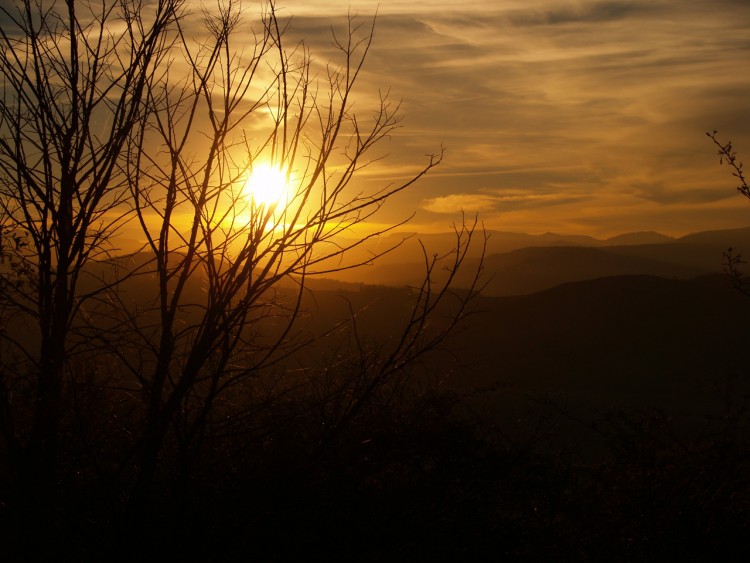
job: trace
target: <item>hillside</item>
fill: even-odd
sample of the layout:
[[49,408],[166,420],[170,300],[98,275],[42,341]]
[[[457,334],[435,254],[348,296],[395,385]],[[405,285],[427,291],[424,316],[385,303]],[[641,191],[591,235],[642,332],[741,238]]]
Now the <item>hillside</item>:
[[460,337],[460,357],[476,359],[473,372],[485,384],[493,380],[528,389],[556,389],[595,395],[609,395],[610,401],[619,398],[668,401],[684,392],[699,379],[742,374],[747,364],[746,350],[750,349],[750,334],[745,330],[750,316],[750,301],[715,278],[675,280],[646,276],[619,276],[566,284],[533,295],[483,299],[481,306],[488,311]]
[[[567,237],[549,234],[536,236],[493,232],[489,234],[484,266],[486,285],[485,295],[498,296],[529,294],[551,288],[563,283],[621,275],[648,275],[670,278],[689,279],[696,276],[722,272],[724,254],[731,246],[735,252],[750,255],[750,228],[694,233],[675,240],[657,233],[631,233],[601,241],[588,237]],[[396,286],[412,286],[418,284],[424,276],[424,259],[415,239],[408,239],[402,246],[367,266],[329,275],[341,281]],[[431,235],[422,238],[428,253],[434,249],[443,251],[450,246],[449,235]],[[459,285],[468,286],[478,263],[478,258],[475,251],[458,280]]]
[[[746,537],[747,374],[749,300],[730,288],[725,276],[713,274],[683,279],[645,275],[621,275],[574,281],[523,295],[480,297],[459,331],[436,350],[418,358],[393,381],[372,394],[372,378],[398,341],[415,295],[407,288],[315,280],[304,293],[300,316],[289,335],[295,352],[222,395],[204,437],[192,450],[166,450],[154,503],[144,519],[145,539],[201,560],[240,560],[250,553],[269,554],[270,559],[298,560],[311,546],[326,543],[333,528],[345,539],[336,545],[343,561],[376,537],[384,553],[368,560],[423,560],[427,545],[436,561],[457,546],[453,559],[479,560],[492,549],[518,555],[517,560],[579,559],[606,560],[614,546],[625,553],[632,537],[667,537],[670,555],[694,532],[693,513],[711,533],[696,536],[704,554],[716,555],[715,545],[728,546],[719,558],[739,549],[728,540]],[[90,556],[92,544],[110,554],[125,507],[117,491],[128,489],[128,476],[108,467],[130,467],[133,451],[131,433],[141,425],[139,384],[112,378],[121,360],[140,360],[144,341],[160,337],[149,321],[155,281],[146,272],[124,283],[119,294],[142,327],[135,346],[123,339],[111,363],[101,363],[103,380],[94,386],[84,365],[74,362],[71,383],[86,402],[75,404],[65,441],[70,479],[54,486],[63,493],[53,544]],[[655,244],[611,247],[540,247],[489,256],[488,265],[509,265],[503,276],[529,293],[532,282],[583,274],[596,276],[616,268],[664,270],[689,275],[693,265],[653,260]],[[27,545],[35,527],[0,509],[0,522]],[[266,310],[263,323],[252,323],[254,346],[280,329],[277,316]],[[208,297],[199,275],[185,288],[190,305],[200,305]],[[173,476],[186,460],[193,468],[189,479],[172,486]],[[423,335],[428,337],[450,310],[437,309]],[[89,272],[87,283],[113,275],[111,264]],[[186,324],[202,308],[192,306],[177,319]],[[182,541],[186,534],[209,538],[200,546]],[[282,302],[290,297],[291,284],[273,294]],[[705,244],[684,242],[688,258]],[[89,414],[92,423],[80,430],[80,413]],[[143,263],[143,256],[135,256],[131,268]],[[569,530],[587,530],[583,540]]]

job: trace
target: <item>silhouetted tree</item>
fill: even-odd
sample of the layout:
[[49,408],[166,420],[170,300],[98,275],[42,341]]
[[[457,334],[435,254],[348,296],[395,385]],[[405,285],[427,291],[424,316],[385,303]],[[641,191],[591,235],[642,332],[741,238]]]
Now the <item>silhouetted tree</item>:
[[[359,171],[379,158],[371,150],[399,125],[398,106],[382,96],[378,107],[363,117],[352,109],[354,91],[372,41],[373,27],[362,28],[351,16],[342,38],[333,35],[341,66],[330,63],[323,79],[313,78],[311,56],[304,42],[285,48],[285,25],[279,21],[274,2],[270,2],[256,33],[248,33],[237,5],[230,2],[203,17],[207,36],[197,39],[180,28],[174,56],[187,67],[187,74],[172,78],[167,57],[149,89],[148,110],[129,144],[128,176],[136,211],[154,261],[158,289],[153,323],[133,318],[134,332],[143,339],[135,345],[149,350],[132,369],[147,397],[146,425],[141,446],[141,466],[134,502],[141,503],[152,482],[165,437],[171,425],[179,448],[188,452],[194,439],[205,431],[215,401],[231,387],[251,379],[307,342],[295,337],[293,328],[300,315],[307,278],[364,264],[349,257],[354,248],[401,225],[396,224],[348,241],[340,237],[366,221],[393,195],[407,188],[440,162],[442,155],[430,155],[425,166],[406,182],[389,185],[368,193],[352,183]],[[421,340],[428,319],[448,296],[477,224],[459,226],[448,279],[437,288],[432,275],[440,260],[427,260],[424,284],[417,290],[411,317],[390,357],[367,369],[367,379],[341,423],[355,415],[376,389],[427,350],[435,348],[461,317],[478,287],[468,288],[450,322],[429,340]],[[278,201],[260,201],[247,191],[248,175],[261,164],[280,171],[290,190]],[[250,138],[246,128],[258,121],[266,125],[262,135]],[[187,289],[197,279],[205,288],[198,298]]]
[[[9,324],[0,334],[0,431],[18,477],[30,490],[40,479],[52,484],[59,473],[61,424],[67,418],[66,437],[90,466],[109,494],[120,482],[132,517],[142,515],[167,448],[185,475],[200,443],[220,427],[247,421],[258,387],[271,386],[278,395],[300,385],[272,368],[312,341],[297,330],[309,278],[372,262],[391,248],[358,259],[358,247],[399,227],[403,221],[372,232],[358,230],[389,200],[439,164],[443,153],[432,154],[409,180],[368,191],[356,182],[360,171],[382,157],[372,150],[399,126],[398,105],[382,95],[374,110],[361,114],[353,110],[354,93],[372,42],[374,21],[365,27],[349,16],[344,32],[332,38],[340,60],[330,62],[318,78],[309,48],[302,42],[286,46],[287,27],[270,1],[256,22],[245,21],[238,2],[228,1],[193,15],[177,0],[104,2],[100,5],[57,1],[47,5],[25,0],[15,9],[3,9],[0,61],[4,92],[0,105],[0,314]],[[443,255],[424,253],[425,281],[412,290],[411,307],[391,346],[372,354],[358,334],[352,312],[353,363],[358,369],[317,399],[327,402],[347,397],[322,442],[331,443],[381,390],[394,383],[427,352],[438,348],[465,316],[480,287],[481,260],[469,288],[452,289],[477,231],[477,220],[455,226],[455,247]],[[254,171],[264,165],[278,171],[288,186],[284,197],[265,201],[253,191]],[[116,256],[119,230],[130,220],[139,225],[146,244],[128,257]],[[103,410],[90,406],[95,388],[103,392]],[[73,459],[67,469],[76,475],[84,462]],[[108,447],[109,460],[96,448]]]
[[736,152],[731,141],[723,143],[717,137],[718,131],[714,130],[713,132],[707,132],[706,135],[711,139],[718,149],[721,164],[726,163],[732,170],[732,175],[739,180],[739,184],[736,189],[743,196],[750,199],[750,187],[744,175],[742,162],[738,160]]
[[145,5],[135,0],[103,4],[62,1],[44,3],[24,0],[13,7],[0,7],[3,23],[0,33],[0,71],[3,93],[0,103],[0,216],[4,239],[13,239],[14,245],[4,245],[4,260],[14,261],[15,267],[3,269],[2,300],[33,324],[34,337],[24,341],[17,332],[3,331],[3,343],[18,361],[3,361],[0,385],[0,411],[12,414],[26,393],[33,402],[31,419],[11,426],[11,416],[2,416],[3,431],[12,452],[23,452],[23,459],[13,456],[20,476],[55,475],[64,378],[75,376],[65,370],[72,346],[71,332],[79,321],[87,296],[79,287],[86,265],[103,257],[111,248],[111,237],[128,217],[126,199],[129,195],[122,170],[127,141],[143,113],[146,96],[158,58],[163,55],[168,39],[165,31],[176,21],[179,1],[163,0]]
[[[706,132],[718,149],[718,154],[720,157],[720,164],[726,163],[732,170],[732,175],[740,182],[736,188],[738,192],[746,198],[750,199],[750,187],[744,174],[742,162],[738,159],[731,140],[723,144],[717,137],[718,131]],[[750,288],[744,274],[740,269],[745,262],[740,255],[735,253],[733,248],[729,248],[724,255],[724,265],[734,287],[746,295],[750,296]]]

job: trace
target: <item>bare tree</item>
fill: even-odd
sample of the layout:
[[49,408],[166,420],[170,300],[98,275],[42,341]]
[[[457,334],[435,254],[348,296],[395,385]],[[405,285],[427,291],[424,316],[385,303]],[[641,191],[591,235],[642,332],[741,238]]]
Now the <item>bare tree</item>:
[[127,206],[123,205],[129,194],[121,172],[123,149],[143,111],[144,96],[156,63],[167,44],[166,30],[176,19],[179,1],[161,0],[147,7],[134,0],[103,4],[64,1],[41,3],[23,0],[14,8],[1,8],[4,21],[0,34],[0,73],[3,88],[0,104],[0,210],[4,235],[16,238],[17,244],[5,249],[24,265],[23,278],[3,285],[3,299],[13,305],[15,313],[30,319],[36,333],[34,350],[6,330],[1,336],[25,362],[18,365],[4,363],[0,391],[3,412],[10,412],[9,388],[27,385],[34,400],[33,415],[28,428],[10,428],[4,419],[4,434],[29,457],[21,471],[55,473],[61,407],[71,331],[85,300],[78,287],[85,267],[111,249],[112,236],[128,217]]
[[[128,174],[138,217],[154,260],[158,288],[153,313],[134,320],[141,339],[135,346],[149,350],[130,366],[146,394],[147,414],[141,449],[141,470],[133,501],[141,504],[151,484],[170,424],[184,449],[204,430],[215,400],[229,388],[257,375],[306,342],[293,338],[308,277],[361,265],[363,260],[346,261],[358,245],[398,227],[400,223],[348,242],[340,236],[368,220],[393,195],[407,188],[440,162],[442,154],[432,155],[412,179],[367,193],[353,187],[357,172],[379,158],[372,149],[399,125],[398,105],[381,96],[379,105],[364,117],[352,111],[353,94],[373,39],[373,23],[364,28],[351,16],[341,38],[333,35],[341,66],[330,63],[322,80],[314,79],[310,54],[304,42],[285,47],[285,29],[271,1],[251,44],[234,48],[243,21],[238,6],[230,2],[203,17],[207,35],[197,40],[182,28],[173,56],[188,67],[187,75],[170,76],[171,59],[164,58],[164,69],[149,88],[149,111],[131,141]],[[460,226],[447,281],[437,289],[431,275],[439,260],[428,260],[424,285],[416,291],[414,310],[400,341],[387,360],[371,376],[346,415],[350,419],[373,392],[403,366],[440,342],[449,328],[429,342],[419,340],[429,316],[445,298],[464,259],[476,224]],[[283,176],[287,191],[276,200],[265,201],[257,195],[253,171],[266,166]],[[263,135],[252,139],[246,129],[259,120],[267,126]],[[472,286],[451,322],[454,327],[477,288]],[[205,292],[190,291],[190,283],[201,283]]]
[[[736,188],[739,193],[750,200],[750,187],[743,171],[743,164],[738,158],[731,141],[723,143],[718,139],[718,132],[714,130],[715,131],[706,133],[718,149],[718,154],[720,157],[720,164],[726,164],[731,168],[733,176],[740,182]],[[745,295],[750,296],[750,286],[745,275],[741,270],[742,264],[747,263],[743,259],[741,255],[736,253],[734,249],[730,247],[724,254],[724,267],[734,287]]]
[[714,130],[713,132],[707,132],[706,134],[713,142],[718,149],[718,154],[720,157],[720,164],[726,163],[732,170],[732,175],[740,182],[736,189],[743,196],[750,199],[750,187],[746,178],[744,175],[742,162],[738,160],[736,152],[731,141],[723,143],[717,138],[718,131]]
[[[200,443],[213,433],[247,422],[260,386],[270,386],[277,397],[299,384],[314,397],[315,373],[303,384],[284,376],[284,361],[316,338],[299,331],[309,278],[367,264],[383,254],[356,254],[366,242],[398,228],[410,218],[376,230],[359,230],[396,194],[408,188],[441,162],[442,152],[430,155],[408,180],[366,191],[359,172],[383,157],[375,150],[400,125],[399,104],[382,94],[372,110],[355,112],[353,103],[373,37],[374,20],[366,25],[351,16],[333,40],[337,58],[318,71],[305,42],[287,44],[288,23],[279,18],[274,1],[265,4],[259,19],[245,18],[239,4],[230,0],[196,14],[183,9],[180,0],[160,0],[153,5],[127,0],[99,5],[55,1],[48,7],[26,0],[16,9],[2,12],[11,24],[1,30],[0,69],[4,88],[0,111],[0,258],[0,314],[16,328],[0,333],[0,424],[7,451],[17,452],[19,474],[44,469],[47,480],[55,474],[61,421],[78,398],[75,379],[85,377],[74,357],[84,359],[94,378],[115,378],[117,396],[137,413],[127,420],[130,445],[102,465],[84,430],[77,432],[104,483],[124,482],[131,516],[142,515],[166,451],[186,475]],[[342,405],[320,444],[332,443],[380,391],[401,380],[407,368],[438,347],[468,314],[469,305],[480,289],[481,260],[469,288],[453,290],[477,230],[476,220],[455,226],[455,248],[440,256],[424,251],[425,277],[420,287],[413,288],[411,309],[392,344],[373,354],[359,337],[353,310],[350,334],[355,344],[350,360],[359,367],[318,399]],[[115,256],[121,228],[133,220],[146,244],[127,258]],[[283,185],[275,196],[265,196],[260,188],[272,181]],[[24,405],[18,390],[30,393],[33,405]],[[34,336],[20,335],[25,324],[34,327]],[[107,370],[91,369],[99,361]]]

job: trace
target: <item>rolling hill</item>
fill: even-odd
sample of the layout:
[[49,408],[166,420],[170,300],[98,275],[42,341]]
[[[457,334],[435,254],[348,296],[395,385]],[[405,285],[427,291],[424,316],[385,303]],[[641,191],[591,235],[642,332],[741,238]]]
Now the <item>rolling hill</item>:
[[[739,253],[750,254],[750,228],[696,233],[675,240],[657,233],[632,233],[601,241],[588,237],[566,237],[550,234],[536,236],[493,232],[489,234],[484,264],[487,295],[496,296],[529,294],[551,288],[563,283],[621,275],[646,275],[683,279],[723,271],[723,255],[731,246]],[[330,275],[341,281],[394,286],[415,286],[424,278],[424,259],[414,239],[410,239],[394,251],[381,257],[371,265]],[[448,235],[431,235],[422,239],[428,252],[432,249],[443,251],[448,248],[451,240]],[[458,280],[459,285],[467,286],[478,264],[478,255],[470,253],[465,270]]]

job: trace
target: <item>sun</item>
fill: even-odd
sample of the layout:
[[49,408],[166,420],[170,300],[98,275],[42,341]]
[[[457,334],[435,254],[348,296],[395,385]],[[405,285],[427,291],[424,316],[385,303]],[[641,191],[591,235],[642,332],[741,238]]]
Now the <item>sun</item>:
[[253,170],[246,182],[243,190],[247,197],[251,198],[256,205],[264,205],[269,206],[276,205],[283,202],[286,198],[288,193],[288,184],[286,174],[280,169],[269,164],[260,164],[253,167]]

